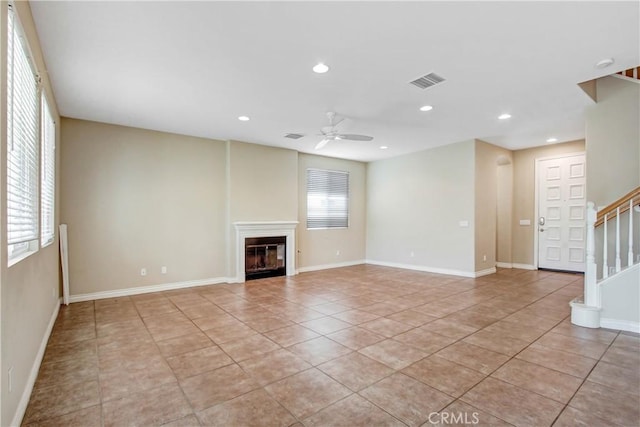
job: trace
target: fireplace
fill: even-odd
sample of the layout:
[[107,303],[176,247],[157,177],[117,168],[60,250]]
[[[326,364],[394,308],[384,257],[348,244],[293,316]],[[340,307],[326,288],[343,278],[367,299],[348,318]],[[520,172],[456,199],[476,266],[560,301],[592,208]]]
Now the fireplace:
[[[235,278],[230,278],[231,281],[241,283],[255,277],[251,277],[252,272],[248,272],[247,266],[252,267],[248,270],[258,270],[258,273],[264,273],[269,269],[282,270],[286,276],[296,275],[295,264],[296,242],[295,233],[298,221],[239,221],[233,223],[236,232],[235,247]],[[261,245],[267,245],[267,248],[252,248],[248,253],[246,245],[252,246]],[[279,239],[284,239],[284,243],[280,240],[266,240],[256,244],[256,238]],[[257,277],[268,277],[263,274]],[[283,266],[278,265],[282,260]]]
[[279,236],[275,237],[265,237],[245,238],[245,280],[251,280],[269,277],[284,276],[286,273],[286,261],[285,257],[286,251],[286,236]]

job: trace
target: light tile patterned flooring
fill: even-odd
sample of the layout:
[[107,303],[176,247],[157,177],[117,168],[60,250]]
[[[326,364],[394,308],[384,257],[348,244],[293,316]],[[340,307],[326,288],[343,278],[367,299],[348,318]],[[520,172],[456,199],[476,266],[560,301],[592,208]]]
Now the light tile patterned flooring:
[[74,304],[61,308],[23,422],[28,425],[91,426],[161,425],[172,426],[378,426],[463,425],[522,425],[543,426],[603,425],[639,426],[640,420],[640,338],[633,334],[581,328],[570,325],[568,301],[581,293],[582,276],[539,271],[505,270],[476,280],[365,265],[237,284],[219,285]]

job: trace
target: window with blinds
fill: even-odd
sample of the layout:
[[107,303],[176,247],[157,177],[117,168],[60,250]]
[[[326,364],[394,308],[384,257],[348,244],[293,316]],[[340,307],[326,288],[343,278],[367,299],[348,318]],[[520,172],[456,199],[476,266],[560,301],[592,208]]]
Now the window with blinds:
[[41,98],[41,165],[40,169],[41,183],[40,206],[40,214],[41,246],[43,247],[53,242],[55,233],[54,222],[55,182],[55,123],[50,110],[46,99],[43,94]]
[[8,16],[7,53],[7,229],[8,255],[10,259],[37,247],[39,221],[38,216],[39,200],[38,196],[39,180],[39,106],[38,87],[35,74],[31,65],[26,44],[17,18],[10,7]]
[[349,215],[349,172],[314,169],[307,169],[307,229],[347,228]]

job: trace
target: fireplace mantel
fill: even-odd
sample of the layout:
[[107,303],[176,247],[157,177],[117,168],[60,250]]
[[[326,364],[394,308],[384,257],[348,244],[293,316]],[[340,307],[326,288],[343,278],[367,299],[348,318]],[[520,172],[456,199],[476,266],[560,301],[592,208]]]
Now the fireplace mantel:
[[246,238],[278,236],[286,236],[286,275],[291,276],[295,275],[295,258],[296,250],[295,245],[296,241],[295,236],[295,230],[299,221],[238,221],[233,223],[236,230],[236,281],[241,283],[245,281],[245,245],[244,243]]

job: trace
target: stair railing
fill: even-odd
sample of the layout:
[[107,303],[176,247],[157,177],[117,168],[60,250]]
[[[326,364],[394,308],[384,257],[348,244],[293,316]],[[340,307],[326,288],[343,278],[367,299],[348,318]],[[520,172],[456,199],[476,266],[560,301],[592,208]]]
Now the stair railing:
[[640,79],[640,66],[618,72],[617,74],[628,78],[636,79]]
[[609,250],[608,246],[609,240],[607,226],[609,221],[615,219],[615,264],[613,268],[616,274],[622,270],[621,240],[620,229],[621,214],[629,211],[628,221],[629,228],[627,242],[627,266],[634,265],[633,232],[634,208],[640,207],[640,186],[614,202],[598,211],[596,211],[593,201],[587,203],[587,230],[584,302],[587,306],[600,307],[600,297],[597,286],[597,274],[598,268],[595,256],[595,231],[597,227],[603,226],[602,279],[609,278],[610,271],[608,255]]

